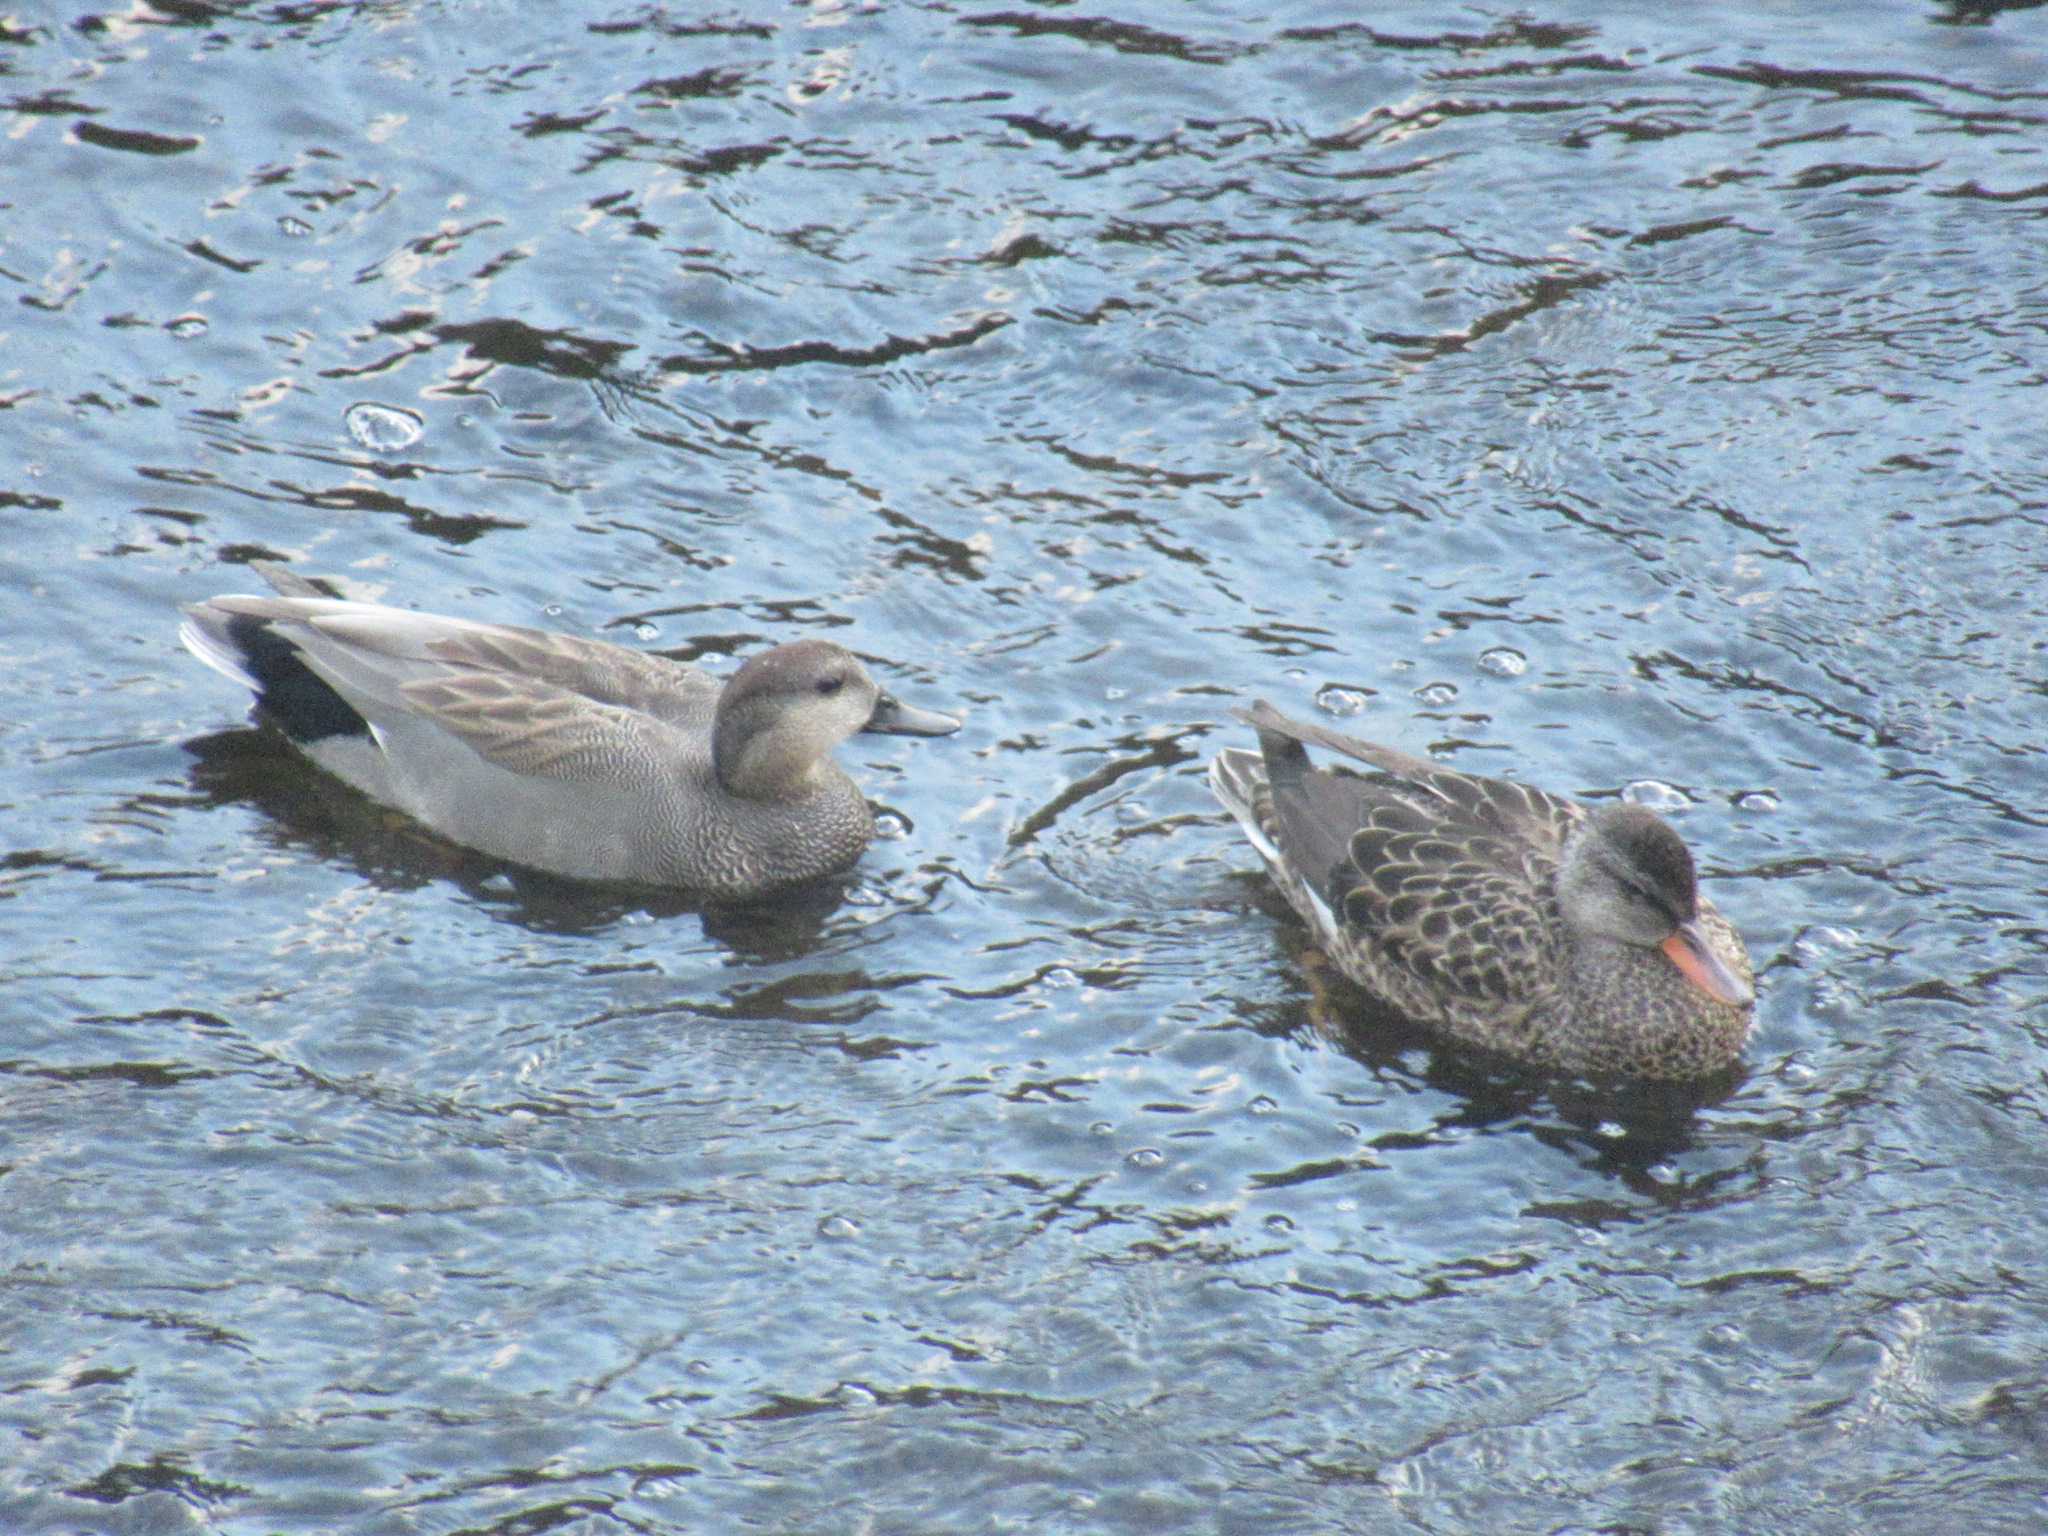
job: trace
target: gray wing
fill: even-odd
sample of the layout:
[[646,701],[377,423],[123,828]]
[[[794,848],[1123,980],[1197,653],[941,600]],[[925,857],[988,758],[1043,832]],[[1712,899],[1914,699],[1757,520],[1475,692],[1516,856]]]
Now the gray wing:
[[[424,642],[423,652],[455,675],[496,678],[514,689],[522,683],[556,690],[600,704],[643,713],[679,726],[709,730],[720,685],[704,673],[671,661],[598,641],[521,627],[442,621],[442,629]],[[351,634],[356,643],[378,646],[386,626],[378,625],[366,633],[359,628]],[[346,626],[329,626],[335,633],[347,633]]]
[[320,596],[294,595],[281,597],[222,596],[200,605],[224,614],[260,619],[301,651],[311,666],[340,673],[329,682],[394,702],[399,685],[428,676],[495,674],[512,683],[526,681],[686,726],[709,726],[721,684],[697,669],[615,645],[521,627],[490,624]]
[[536,629],[453,619],[338,599],[311,580],[276,562],[256,561],[250,565],[287,602],[265,604],[263,599],[215,600],[243,604],[236,612],[268,610],[273,621],[299,615],[367,650],[397,659],[433,656],[451,668],[491,672],[543,682],[601,703],[644,712],[687,728],[709,730],[721,684],[695,668],[627,648]]
[[401,692],[417,717],[451,734],[487,760],[520,776],[556,779],[601,788],[642,788],[670,784],[692,770],[709,769],[709,749],[701,740],[645,712],[597,702],[587,696],[526,677],[475,671],[419,679],[402,685]]
[[229,596],[202,605],[218,613],[260,619],[376,730],[388,753],[401,758],[426,726],[445,731],[488,760],[515,773],[600,785],[645,785],[709,767],[709,728],[719,685],[696,670],[599,642],[334,599],[297,596],[269,598]]

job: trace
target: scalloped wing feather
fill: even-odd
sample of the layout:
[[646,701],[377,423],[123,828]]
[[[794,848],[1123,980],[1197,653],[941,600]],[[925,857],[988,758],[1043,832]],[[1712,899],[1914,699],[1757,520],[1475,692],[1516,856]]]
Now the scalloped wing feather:
[[1351,885],[1341,896],[1343,918],[1387,960],[1431,988],[1452,990],[1477,999],[1507,1001],[1526,994],[1545,962],[1550,877],[1555,859],[1520,840],[1479,833],[1451,836],[1439,827],[1414,825],[1421,813],[1406,805],[1374,817],[1351,837]]

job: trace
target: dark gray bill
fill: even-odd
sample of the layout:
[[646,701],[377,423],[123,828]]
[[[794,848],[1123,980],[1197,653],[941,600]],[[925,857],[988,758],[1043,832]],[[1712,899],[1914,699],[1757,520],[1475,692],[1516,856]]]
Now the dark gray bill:
[[918,736],[941,736],[950,734],[960,729],[962,722],[954,717],[904,704],[887,693],[881,693],[869,720],[862,730],[871,733],[896,734]]

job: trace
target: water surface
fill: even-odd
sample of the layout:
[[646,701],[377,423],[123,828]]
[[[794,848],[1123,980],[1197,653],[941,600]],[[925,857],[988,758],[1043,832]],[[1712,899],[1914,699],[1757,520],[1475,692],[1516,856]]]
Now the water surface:
[[[31,8],[0,24],[0,445],[7,1007],[0,1028],[0,1524],[12,1531],[2038,1531],[2048,1519],[2043,1090],[2048,1078],[2048,267],[2048,20],[1999,5],[1496,11],[1134,2],[1125,6],[158,5]],[[860,738],[844,753],[890,826],[849,880],[775,914],[725,914],[493,867],[311,780],[174,641],[175,604],[252,586],[249,559],[283,558],[387,601],[590,634],[719,668],[773,640],[830,633],[908,697],[970,718],[948,741]],[[1436,1048],[1330,988],[1201,775],[1255,696],[1470,768],[1668,806],[1759,962],[1760,1024],[1741,1074],[1692,1094],[1537,1080]]]

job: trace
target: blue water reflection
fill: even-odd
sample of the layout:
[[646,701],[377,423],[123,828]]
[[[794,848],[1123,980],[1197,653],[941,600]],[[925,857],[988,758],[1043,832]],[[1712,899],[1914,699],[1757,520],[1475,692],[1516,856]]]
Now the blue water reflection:
[[[2039,1529],[2048,887],[2043,711],[2048,33],[2027,7],[1584,9],[1567,17],[1265,5],[683,7],[152,3],[0,20],[0,283],[11,296],[0,354],[7,944],[0,1072],[6,1530],[1718,1530]],[[944,748],[864,737],[843,754],[891,827],[847,880],[767,916],[574,887],[490,865],[310,780],[174,642],[176,604],[242,588],[256,558],[288,559],[373,597],[612,639],[722,669],[772,641],[825,632],[969,722]],[[1653,780],[1760,964],[1761,1022],[1740,1077],[1680,1094],[1542,1082],[1437,1048],[1333,984],[1201,781],[1255,695],[1466,766],[1594,795]]]

